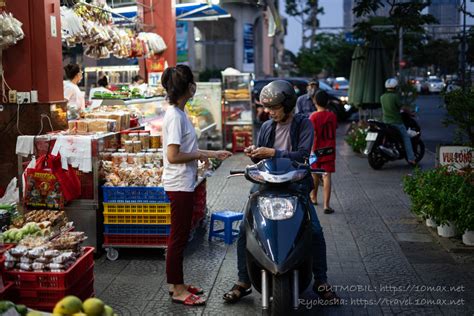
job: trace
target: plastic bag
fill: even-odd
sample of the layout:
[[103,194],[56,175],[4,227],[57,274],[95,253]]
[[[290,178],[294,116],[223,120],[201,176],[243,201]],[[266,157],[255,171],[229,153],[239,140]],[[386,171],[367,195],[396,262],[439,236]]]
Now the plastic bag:
[[18,203],[19,201],[19,192],[17,186],[17,179],[16,177],[12,179],[8,185],[4,195],[0,200],[0,204],[12,205]]

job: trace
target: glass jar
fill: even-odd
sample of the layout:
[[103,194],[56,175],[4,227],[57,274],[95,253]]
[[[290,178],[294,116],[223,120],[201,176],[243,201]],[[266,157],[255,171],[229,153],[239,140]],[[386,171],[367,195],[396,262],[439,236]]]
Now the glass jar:
[[161,136],[159,135],[154,135],[150,136],[150,148],[154,148],[156,149],[161,148]]
[[152,152],[147,152],[145,155],[146,159],[146,163],[148,164],[152,164],[153,163],[153,159],[154,155]]
[[134,146],[133,141],[129,140],[126,140],[124,144],[124,148],[127,153],[133,153],[134,151]]
[[139,134],[137,133],[130,133],[129,136],[129,140],[135,141],[139,141]]
[[146,162],[146,158],[145,153],[139,153],[137,154],[136,155],[137,159],[136,157],[137,164],[141,166],[145,164]]
[[142,146],[141,141],[137,140],[138,141],[133,141],[133,151],[136,153],[138,153],[142,150]]
[[142,147],[142,149],[149,149],[150,145],[150,135],[147,133],[142,133],[144,134],[140,134],[140,138]]

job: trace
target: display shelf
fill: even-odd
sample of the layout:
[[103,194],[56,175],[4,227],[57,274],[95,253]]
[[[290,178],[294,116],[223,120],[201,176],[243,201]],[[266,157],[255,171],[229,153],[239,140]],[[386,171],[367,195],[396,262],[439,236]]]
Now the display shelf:
[[251,122],[253,121],[238,121],[234,122],[226,122],[225,125],[230,126],[245,126],[254,124]]

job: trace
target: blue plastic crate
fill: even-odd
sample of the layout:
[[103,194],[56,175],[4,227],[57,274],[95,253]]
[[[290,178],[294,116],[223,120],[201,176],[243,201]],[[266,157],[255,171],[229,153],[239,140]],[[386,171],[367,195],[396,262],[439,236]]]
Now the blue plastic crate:
[[110,224],[104,224],[104,233],[111,234],[134,234],[147,235],[151,234],[156,235],[170,235],[170,225],[132,225],[122,224],[118,225]]
[[170,201],[163,187],[102,187],[103,191],[103,201],[110,203],[166,203]]

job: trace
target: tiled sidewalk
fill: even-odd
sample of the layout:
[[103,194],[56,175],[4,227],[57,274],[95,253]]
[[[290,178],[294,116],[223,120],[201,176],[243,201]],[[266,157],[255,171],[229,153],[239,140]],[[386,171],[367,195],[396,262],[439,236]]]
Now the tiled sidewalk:
[[[446,252],[423,225],[409,212],[409,201],[402,190],[401,177],[412,170],[402,162],[390,163],[380,171],[371,170],[365,158],[353,154],[343,140],[343,125],[338,131],[337,169],[333,177],[332,207],[337,211],[329,216],[317,209],[326,237],[330,283],[338,287],[340,296],[345,300],[341,307],[302,306],[298,314],[317,315],[474,315],[474,254],[456,256]],[[96,261],[96,295],[109,304],[122,315],[260,315],[260,296],[256,292],[234,305],[223,304],[222,294],[230,288],[236,279],[236,245],[228,246],[219,241],[207,242],[207,230],[201,228],[187,248],[185,256],[185,281],[204,287],[208,299],[206,307],[189,308],[171,303],[167,291],[164,255],[162,251],[153,249],[120,251],[120,257],[117,261],[111,262],[102,257]],[[225,179],[230,169],[242,168],[250,162],[244,155],[236,155],[224,163],[208,181],[208,206],[211,211],[227,209],[242,211],[251,184],[242,178]],[[434,165],[433,156],[428,154],[421,166],[428,169]],[[302,297],[309,302],[317,297],[308,290]]]

